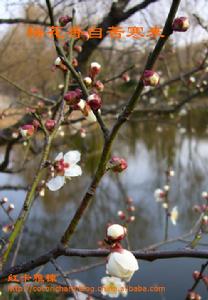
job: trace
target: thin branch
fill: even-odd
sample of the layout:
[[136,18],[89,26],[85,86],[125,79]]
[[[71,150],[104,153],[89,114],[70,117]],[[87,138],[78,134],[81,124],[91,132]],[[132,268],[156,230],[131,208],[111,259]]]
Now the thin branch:
[[15,83],[6,77],[4,75],[0,74],[0,78],[6,81],[20,91],[28,95],[29,96],[34,97],[51,104],[54,104],[54,101],[48,98],[43,96],[44,95],[38,95],[40,94],[30,92],[26,90],[19,85]]
[[[26,273],[36,268],[49,262],[53,259],[55,259],[61,256],[72,257],[97,257],[101,258],[106,257],[110,254],[109,250],[101,249],[73,249],[67,248],[60,246],[37,258],[22,264],[17,265],[13,267],[6,269],[0,276],[1,283],[7,282],[4,280],[11,274],[16,275],[14,274]],[[179,258],[191,258],[204,259],[208,259],[208,251],[203,250],[181,249],[182,250],[158,251],[143,251],[137,250],[132,252],[137,259],[143,260],[151,262],[157,260]]]
[[35,20],[30,19],[18,18],[10,19],[11,18],[7,19],[0,19],[0,24],[15,24],[19,23],[28,24],[36,25],[45,26],[50,26],[50,24],[46,22],[34,19]]

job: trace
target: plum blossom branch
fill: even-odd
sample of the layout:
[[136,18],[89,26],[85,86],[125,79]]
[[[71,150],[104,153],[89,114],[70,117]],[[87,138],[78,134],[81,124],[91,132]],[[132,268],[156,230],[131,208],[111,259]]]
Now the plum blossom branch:
[[[109,255],[110,251],[101,249],[80,249],[66,248],[62,246],[58,246],[49,252],[37,258],[22,264],[17,265],[13,267],[7,269],[1,273],[0,278],[0,282],[3,283],[6,278],[11,274],[15,275],[16,274],[25,273],[34,269],[51,261],[51,259],[55,259],[61,256],[72,257],[94,257],[105,258]],[[182,250],[174,250],[166,251],[168,250],[160,251],[144,251],[140,250],[132,251],[132,254],[138,259],[147,261],[151,262],[156,260],[178,258],[187,258],[208,259],[208,251],[204,250],[180,249]]]
[[[84,96],[87,99],[89,97],[89,93],[87,88],[82,78],[81,74],[76,71],[72,64],[68,59],[59,43],[58,39],[55,34],[53,36],[56,49],[58,55],[64,59],[64,62],[69,71],[71,72],[73,77],[75,78],[78,83],[79,84]],[[95,111],[92,113],[94,113],[102,131],[105,139],[108,135],[108,129],[104,123],[104,122],[99,112]],[[50,0],[46,0],[47,8],[48,6],[49,15],[51,23],[51,27],[55,25],[53,13],[53,9],[51,5]]]
[[[135,107],[137,101],[142,92],[144,86],[142,76],[141,77],[135,91],[121,114],[120,114],[109,135],[105,142],[100,160],[98,167],[91,184],[81,203],[72,219],[65,232],[61,239],[61,243],[67,245],[77,226],[84,213],[88,207],[94,194],[97,187],[101,179],[105,173],[107,164],[111,150],[111,147],[116,136],[120,128],[123,124],[128,119],[132,112]],[[173,1],[162,33],[165,37],[159,39],[153,51],[150,55],[145,66],[144,70],[148,70],[152,68],[162,49],[169,36],[172,34],[172,24],[178,8],[180,3],[180,0]]]

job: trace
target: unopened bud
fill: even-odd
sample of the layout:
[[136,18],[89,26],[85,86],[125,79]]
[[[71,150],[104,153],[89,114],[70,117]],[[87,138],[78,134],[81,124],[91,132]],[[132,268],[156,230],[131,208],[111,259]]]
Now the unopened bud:
[[84,41],[88,41],[90,36],[89,37],[89,33],[87,31],[83,31],[81,34],[80,38]]
[[123,211],[118,211],[117,214],[121,220],[125,220],[126,217]]
[[96,111],[100,109],[102,102],[100,96],[98,94],[94,93],[95,94],[91,94],[87,99],[87,102],[91,108],[91,109]]
[[122,78],[124,81],[125,82],[129,82],[130,80],[130,76],[126,73],[125,72],[122,76]]
[[11,211],[13,211],[15,207],[13,204],[9,204],[8,209],[7,207],[7,211],[8,215]]
[[114,224],[109,226],[108,225],[106,235],[108,240],[111,241],[118,241],[123,240],[127,233],[127,231],[126,227],[123,226],[118,224]]
[[7,197],[3,197],[0,202],[2,205],[7,203],[8,202],[8,198]]
[[91,86],[92,82],[92,79],[90,77],[86,77],[83,79],[84,83],[88,86]]
[[110,165],[110,169],[114,171],[115,172],[121,172],[125,170],[128,166],[126,160],[122,158],[118,157],[112,157],[109,163]]
[[102,92],[104,89],[104,84],[100,81],[99,80],[95,82],[94,86],[98,91]]
[[75,45],[74,47],[74,51],[76,51],[78,53],[82,52],[82,46],[78,45]]
[[32,136],[34,134],[35,130],[34,126],[30,124],[27,124],[20,127],[20,132],[22,136],[27,138]]
[[100,64],[96,62],[92,62],[90,66],[90,76],[93,78],[100,73],[101,67],[101,65]]
[[173,23],[172,26],[173,31],[184,32],[188,30],[190,26],[189,21],[187,17],[178,17],[180,18],[176,18]]
[[56,121],[52,119],[48,119],[47,121],[46,119],[45,126],[48,131],[53,131],[54,128],[56,124]]
[[70,22],[72,21],[72,17],[71,17],[67,15],[66,16],[62,16],[59,18],[59,22],[60,26],[65,26]]
[[146,86],[157,86],[159,83],[160,77],[158,73],[152,70],[145,70],[142,77],[143,81],[143,84]]

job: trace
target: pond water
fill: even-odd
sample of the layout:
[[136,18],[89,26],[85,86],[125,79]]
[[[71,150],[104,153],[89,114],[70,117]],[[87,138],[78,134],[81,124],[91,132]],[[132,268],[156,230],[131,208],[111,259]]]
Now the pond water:
[[[165,215],[162,206],[154,201],[154,189],[165,186],[165,170],[171,166],[175,171],[175,176],[171,179],[170,202],[171,207],[178,206],[179,212],[178,225],[169,225],[169,237],[173,238],[188,232],[194,225],[199,215],[193,211],[193,205],[202,203],[201,192],[208,189],[208,144],[207,109],[202,109],[197,111],[191,110],[181,120],[177,117],[172,119],[155,119],[141,120],[136,117],[120,131],[112,153],[127,158],[129,168],[118,177],[110,172],[105,176],[97,192],[96,197],[87,213],[84,217],[71,243],[71,247],[84,248],[96,248],[98,241],[104,239],[105,226],[109,221],[118,222],[117,211],[125,208],[126,194],[134,199],[136,220],[129,225],[129,242],[132,249],[141,249],[162,240],[164,236]],[[19,262],[37,256],[55,246],[87,188],[100,154],[102,139],[96,131],[90,131],[85,139],[75,136],[71,138],[64,137],[64,145],[59,147],[55,144],[52,156],[58,151],[66,151],[70,149],[79,149],[82,153],[82,160],[83,176],[67,183],[61,191],[54,193],[47,191],[45,196],[37,198],[35,202],[27,223],[20,250]],[[134,286],[164,286],[166,289],[165,293],[129,293],[127,299],[155,300],[164,299],[170,300],[185,299],[187,291],[193,284],[192,274],[194,270],[199,270],[201,265],[204,261],[197,259],[180,258],[150,262],[139,261],[140,269],[134,276],[129,285]],[[13,185],[17,184],[26,185],[30,183],[39,157],[28,162],[29,170],[16,175],[0,174],[0,185],[8,184]],[[99,286],[101,277],[105,276],[105,267],[101,265],[79,274],[73,274],[70,278],[77,278],[88,286]],[[58,260],[65,271],[100,261],[92,258],[62,258]],[[17,215],[22,205],[25,195],[25,191],[17,191],[5,190],[0,192],[0,196],[7,196],[14,204],[16,209],[12,216]],[[13,155],[14,165],[21,160],[22,146],[18,146]],[[186,246],[182,241],[162,247],[165,249],[176,249]],[[198,289],[203,299],[207,299],[207,292],[203,284],[199,284]],[[54,271],[53,265],[48,264],[42,272],[50,273]],[[0,211],[0,223],[5,225],[6,219],[4,213]]]

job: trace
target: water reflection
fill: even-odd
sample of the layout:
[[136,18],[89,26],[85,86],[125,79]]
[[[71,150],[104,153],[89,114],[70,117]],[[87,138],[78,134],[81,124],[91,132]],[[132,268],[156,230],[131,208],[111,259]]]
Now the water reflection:
[[[163,119],[159,122],[153,118],[142,122],[137,118],[123,128],[118,137],[113,150],[114,154],[125,157],[129,166],[127,170],[119,176],[119,181],[115,174],[108,173],[103,180],[97,192],[96,197],[87,213],[84,217],[72,241],[71,247],[87,247],[92,248],[97,247],[97,242],[103,238],[106,223],[110,221],[118,221],[117,211],[124,208],[125,195],[129,195],[134,199],[136,208],[136,221],[129,226],[129,236],[130,244],[133,249],[138,249],[159,241],[164,237],[164,211],[161,206],[155,203],[153,196],[154,190],[159,187],[163,187],[165,183],[165,176],[164,171],[170,166],[175,170],[176,176],[172,178],[170,195],[171,207],[177,205],[180,213],[178,226],[170,225],[170,236],[175,237],[188,231],[195,223],[197,216],[192,209],[193,205],[204,203],[200,196],[202,191],[207,189],[208,153],[207,111],[197,111],[192,111],[180,121],[176,118],[172,119]],[[73,138],[64,137],[64,144],[61,148],[62,151],[79,148],[82,153],[82,165],[84,172],[83,176],[68,183],[61,191],[54,193],[47,191],[45,197],[36,199],[33,209],[28,221],[21,248],[19,260],[31,258],[38,255],[54,246],[62,233],[76,208],[89,183],[99,157],[102,144],[102,139],[96,131],[92,130],[84,140],[77,136]],[[155,294],[151,295],[133,294],[129,295],[127,299],[184,299],[186,291],[192,284],[191,272],[199,268],[201,261],[187,259],[175,260],[150,263],[141,262],[141,271],[135,275],[131,285],[149,285],[158,284],[166,286],[167,291],[165,295]],[[39,156],[29,162],[29,169],[22,174],[16,175],[10,175],[0,174],[1,185],[18,183],[24,185],[30,184]],[[100,284],[100,279],[104,274],[103,266],[73,277],[78,277],[89,285]],[[1,196],[8,196],[19,210],[24,199],[25,191],[1,191]],[[97,260],[76,258],[68,259],[60,258],[66,269],[89,263]],[[13,156],[14,166],[20,160],[23,146],[18,146]],[[57,143],[54,147],[52,157],[60,149]],[[5,216],[0,212],[1,223],[5,223]],[[205,295],[205,288],[200,285],[201,295]],[[179,247],[178,243],[168,247]],[[50,270],[49,266],[44,270]]]

